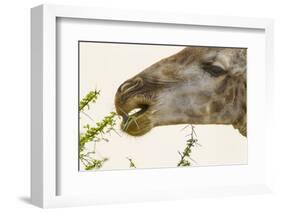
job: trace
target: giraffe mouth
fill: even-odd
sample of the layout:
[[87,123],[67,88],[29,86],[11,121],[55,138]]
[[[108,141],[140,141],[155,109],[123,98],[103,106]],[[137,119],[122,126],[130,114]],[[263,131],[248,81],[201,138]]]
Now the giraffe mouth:
[[153,107],[156,103],[156,93],[151,91],[154,87],[150,84],[146,83],[143,78],[136,78],[133,80],[127,81],[120,86],[115,96],[115,104],[116,112],[122,117],[121,128],[124,132],[130,135],[135,136],[139,136],[143,135],[149,131],[153,127],[152,122]]
[[134,108],[127,113],[127,115],[123,116],[123,118],[125,122],[129,119],[135,117],[135,118],[142,115],[148,110],[149,106],[150,105],[144,104],[146,105],[142,105],[138,106],[140,107]]
[[119,113],[117,114],[121,115],[122,119],[121,125],[121,129],[128,134],[134,136],[140,136],[146,134],[152,127],[149,112],[150,105],[146,104],[141,104],[137,106],[126,111],[119,109]]

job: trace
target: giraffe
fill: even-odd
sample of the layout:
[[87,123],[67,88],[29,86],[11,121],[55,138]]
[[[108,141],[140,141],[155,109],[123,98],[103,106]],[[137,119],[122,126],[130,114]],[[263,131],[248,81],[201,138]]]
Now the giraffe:
[[127,80],[119,86],[115,96],[115,105],[117,113],[122,117],[121,129],[131,136],[140,136],[145,134],[155,127],[165,125],[188,124],[208,124],[231,125],[240,132],[241,135],[247,137],[247,118],[246,89],[247,85],[246,80],[246,57],[247,50],[242,48],[195,47],[185,47],[184,49],[173,55],[156,62],[133,77]]

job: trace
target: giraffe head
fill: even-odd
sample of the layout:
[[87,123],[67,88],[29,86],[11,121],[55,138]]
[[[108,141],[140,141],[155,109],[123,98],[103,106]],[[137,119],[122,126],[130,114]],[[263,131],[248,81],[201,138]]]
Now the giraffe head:
[[216,124],[233,125],[242,135],[246,136],[246,49],[236,48],[216,48],[194,47],[187,47],[181,51],[152,65],[130,79],[125,81],[118,89],[115,98],[115,104],[117,113],[122,116],[123,120],[121,126],[124,131],[131,135],[136,136],[144,135],[156,126],[182,124]]

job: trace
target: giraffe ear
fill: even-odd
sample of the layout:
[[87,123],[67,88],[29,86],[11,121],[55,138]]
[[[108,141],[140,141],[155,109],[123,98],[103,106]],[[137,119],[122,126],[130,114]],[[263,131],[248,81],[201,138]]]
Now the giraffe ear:
[[246,77],[247,67],[247,49],[239,49],[234,56],[233,61],[233,69],[230,71],[233,76],[242,77]]

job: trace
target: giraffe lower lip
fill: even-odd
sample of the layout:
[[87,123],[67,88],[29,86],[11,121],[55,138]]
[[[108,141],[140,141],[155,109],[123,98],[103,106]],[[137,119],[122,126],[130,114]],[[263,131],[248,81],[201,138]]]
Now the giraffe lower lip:
[[142,136],[149,132],[151,129],[151,127],[149,127],[147,128],[138,129],[132,130],[127,130],[123,129],[123,131],[127,133],[128,135],[135,136]]
[[134,113],[129,115],[128,112],[124,117],[123,115],[123,120],[121,124],[121,129],[128,134],[132,136],[139,136],[143,135],[148,132],[152,128],[151,126],[151,122],[150,120],[147,112],[149,108],[149,105],[143,105],[130,111],[130,112],[134,111],[132,112],[137,111]]

